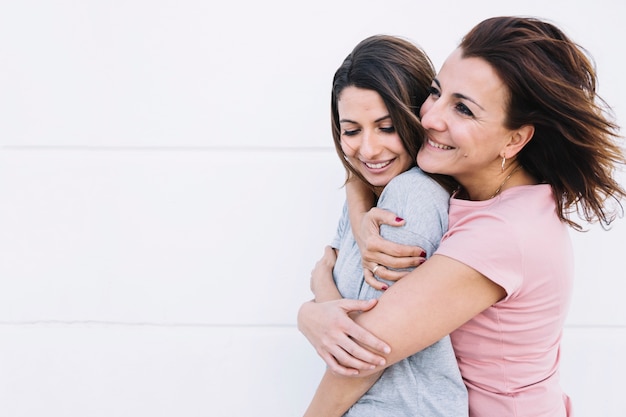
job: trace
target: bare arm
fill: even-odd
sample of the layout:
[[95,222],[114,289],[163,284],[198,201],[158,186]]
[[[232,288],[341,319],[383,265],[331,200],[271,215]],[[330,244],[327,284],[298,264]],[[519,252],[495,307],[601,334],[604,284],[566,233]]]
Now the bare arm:
[[341,299],[342,297],[333,279],[333,269],[336,262],[338,250],[335,249],[330,246],[325,246],[322,258],[318,260],[314,268],[311,273],[310,288],[314,295],[315,302],[321,302]]
[[[340,417],[369,390],[369,389],[377,380],[383,371],[361,378],[350,378],[337,375],[327,371],[324,375],[314,397],[304,415],[304,417]],[[341,387],[348,383],[352,390],[343,390],[342,395],[336,395],[332,390],[336,387]]]
[[359,240],[361,237],[360,233],[354,233],[360,231],[361,224],[364,216],[371,208],[375,206],[376,198],[374,194],[362,181],[357,178],[354,178],[346,184],[346,198],[348,206],[348,213],[354,236],[360,249],[363,247],[365,242]]
[[[505,296],[504,290],[499,286],[473,269],[446,256],[436,255],[394,285],[382,295],[376,307],[358,316],[355,321],[391,345],[391,352],[386,355],[386,364],[369,371],[364,371],[354,378],[334,376],[327,370],[313,399],[309,410],[322,410],[325,402],[335,407],[327,415],[344,411],[364,393],[365,387],[370,386],[376,381],[382,369],[423,349],[445,336]],[[313,413],[306,416],[322,415]]]

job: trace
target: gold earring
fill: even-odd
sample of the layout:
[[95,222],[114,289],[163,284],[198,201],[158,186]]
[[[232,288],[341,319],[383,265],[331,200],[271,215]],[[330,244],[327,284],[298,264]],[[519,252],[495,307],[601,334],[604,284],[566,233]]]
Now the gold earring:
[[506,159],[505,154],[502,158],[501,168],[502,172],[504,172]]

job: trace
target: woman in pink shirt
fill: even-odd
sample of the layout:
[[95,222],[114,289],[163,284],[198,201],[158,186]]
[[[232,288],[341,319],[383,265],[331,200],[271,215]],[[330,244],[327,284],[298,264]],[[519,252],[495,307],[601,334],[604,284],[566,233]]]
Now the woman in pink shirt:
[[[571,403],[559,384],[559,348],[571,296],[573,276],[573,255],[567,227],[582,228],[569,214],[578,212],[585,221],[609,224],[618,214],[626,192],[613,177],[614,166],[626,162],[618,141],[617,129],[595,91],[596,77],[592,64],[583,51],[554,25],[534,18],[498,17],[485,20],[472,29],[447,59],[431,86],[431,93],[421,108],[422,125],[427,129],[427,140],[416,157],[422,171],[453,176],[460,186],[450,201],[449,229],[434,256],[405,276],[394,270],[414,264],[415,257],[393,258],[403,249],[372,234],[382,222],[401,226],[394,214],[374,210],[363,218],[362,213],[372,206],[371,196],[363,185],[352,181],[347,188],[352,220],[361,226],[353,229],[362,249],[364,267],[381,278],[400,280],[386,291],[376,305],[350,300],[303,304],[298,315],[299,328],[327,360],[328,367],[306,416],[338,417],[374,383],[384,368],[420,350],[449,333],[468,392],[471,417],[571,417]],[[380,290],[382,283],[368,272],[369,285]],[[361,315],[347,314],[366,309]],[[315,274],[323,280],[329,274]]]

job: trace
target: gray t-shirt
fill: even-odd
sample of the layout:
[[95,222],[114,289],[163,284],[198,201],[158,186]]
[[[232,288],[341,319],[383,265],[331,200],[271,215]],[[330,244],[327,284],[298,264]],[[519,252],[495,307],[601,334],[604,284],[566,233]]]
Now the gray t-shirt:
[[[353,417],[459,417],[468,415],[468,402],[466,388],[462,380],[449,337],[448,336],[419,352],[387,368],[380,378],[360,400],[350,408],[344,416]],[[391,211],[406,220],[403,227],[381,226],[381,235],[388,240],[423,248],[429,256],[433,254],[448,226],[448,216],[449,194],[437,183],[416,167],[396,177],[386,186],[381,195],[377,206]],[[383,292],[375,290],[364,281],[360,253],[350,227],[347,209],[345,205],[332,246],[340,250],[333,272],[338,289],[344,298],[359,299],[378,298]]]

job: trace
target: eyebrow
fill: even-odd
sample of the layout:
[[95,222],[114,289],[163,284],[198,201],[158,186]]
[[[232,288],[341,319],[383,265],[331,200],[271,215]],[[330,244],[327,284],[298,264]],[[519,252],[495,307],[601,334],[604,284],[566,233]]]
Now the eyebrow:
[[[379,118],[374,121],[376,123],[378,123],[387,119],[391,119],[391,117],[389,114]],[[359,124],[355,121],[353,121],[349,119],[341,119],[340,118],[339,123],[348,123]]]
[[[481,105],[471,98],[460,93],[453,93],[452,96],[458,99],[466,100],[469,101],[479,107],[480,109],[485,110]],[[435,84],[436,83],[440,90],[441,90],[441,85],[438,79],[436,77],[434,80]]]

